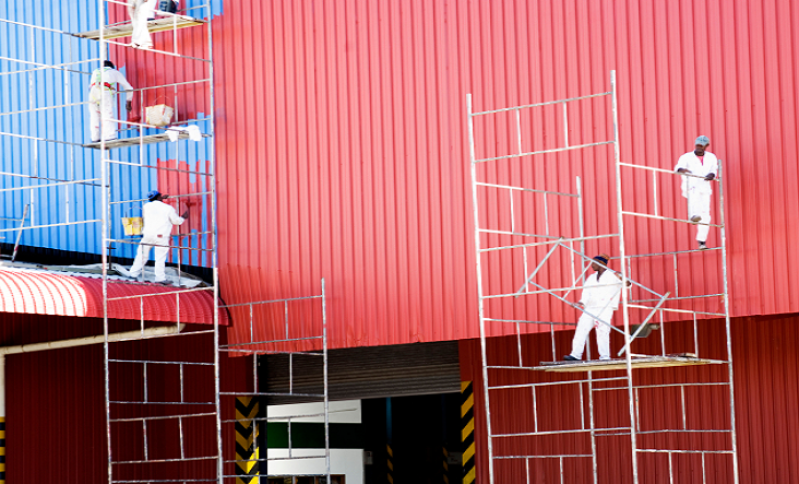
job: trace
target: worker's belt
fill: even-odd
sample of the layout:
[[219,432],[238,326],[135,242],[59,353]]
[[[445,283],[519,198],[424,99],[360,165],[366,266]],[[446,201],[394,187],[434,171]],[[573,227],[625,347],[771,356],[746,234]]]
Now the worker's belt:
[[[113,84],[109,83],[103,83],[105,88],[109,90],[114,90]],[[94,83],[92,83],[90,87],[90,88],[94,88],[96,84]]]

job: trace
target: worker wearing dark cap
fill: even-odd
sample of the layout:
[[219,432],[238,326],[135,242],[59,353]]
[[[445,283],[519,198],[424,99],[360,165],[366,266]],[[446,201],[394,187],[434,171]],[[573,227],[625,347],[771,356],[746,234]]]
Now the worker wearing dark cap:
[[130,270],[129,277],[138,278],[142,275],[143,269],[149,257],[150,249],[154,247],[155,259],[155,283],[166,283],[165,264],[169,249],[169,243],[173,226],[183,224],[189,215],[188,209],[179,217],[174,207],[163,202],[169,196],[154,190],[147,194],[148,202],[143,207],[143,220],[142,239],[133,265]]
[[596,328],[597,343],[599,352],[600,360],[610,360],[610,345],[609,338],[611,329],[610,325],[613,313],[619,306],[622,285],[619,274],[607,269],[610,256],[602,254],[593,258],[591,267],[594,273],[586,279],[583,288],[581,298],[578,304],[584,311],[578,322],[572,345],[572,352],[563,359],[567,361],[577,361],[581,360],[588,336],[592,328]]

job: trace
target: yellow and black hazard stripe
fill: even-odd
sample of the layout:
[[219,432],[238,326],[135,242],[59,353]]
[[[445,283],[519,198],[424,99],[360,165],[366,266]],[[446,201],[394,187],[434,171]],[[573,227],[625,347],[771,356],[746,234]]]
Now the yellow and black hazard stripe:
[[388,443],[386,447],[387,451],[387,480],[389,484],[393,484],[394,480],[393,479],[393,472],[394,468],[393,463],[393,451],[391,445]]
[[259,466],[259,451],[257,444],[258,425],[255,419],[259,411],[259,404],[257,398],[245,397],[237,397],[236,402],[236,473],[237,477],[236,484],[258,484]]
[[6,454],[5,431],[5,418],[0,416],[0,484],[5,484],[5,458]]
[[474,397],[471,381],[466,381],[461,383],[461,390],[462,400],[461,411],[463,455],[462,459],[463,465],[463,484],[470,484],[474,483],[476,479],[475,458],[475,445],[474,432],[475,428],[474,413]]
[[449,467],[448,460],[449,454],[447,450],[446,446],[442,447],[443,451],[443,480],[444,484],[449,484]]

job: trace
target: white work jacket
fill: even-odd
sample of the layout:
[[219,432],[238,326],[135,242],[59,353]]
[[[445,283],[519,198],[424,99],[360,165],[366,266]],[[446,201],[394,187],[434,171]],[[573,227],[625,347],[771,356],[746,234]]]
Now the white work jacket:
[[116,92],[125,91],[126,101],[132,101],[134,93],[132,86],[122,74],[118,71],[109,67],[101,67],[92,72],[90,90],[99,89],[101,78],[103,86],[107,91]]
[[143,205],[143,224],[142,235],[147,238],[155,237],[167,245],[174,225],[180,225],[185,222],[185,219],[179,216],[173,207],[160,201],[153,201]]
[[[580,301],[588,311],[592,310],[599,311],[605,309],[610,309],[614,310],[618,309],[621,293],[622,283],[615,273],[609,270],[605,270],[599,279],[596,272],[589,276],[585,282]],[[595,317],[598,314],[594,313]]]
[[[678,161],[675,167],[675,171],[682,169],[686,169],[690,171],[692,175],[704,177],[711,173],[717,176],[718,168],[718,159],[714,154],[706,151],[702,161],[692,151],[681,156]],[[688,191],[690,190],[702,194],[712,194],[712,187],[710,181],[688,176],[681,176],[682,180],[681,189],[683,197],[688,198]]]

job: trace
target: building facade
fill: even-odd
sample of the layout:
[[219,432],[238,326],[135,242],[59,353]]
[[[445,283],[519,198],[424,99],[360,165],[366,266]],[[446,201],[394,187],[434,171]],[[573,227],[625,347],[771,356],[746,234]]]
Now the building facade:
[[[609,71],[618,72],[620,157],[632,163],[670,169],[700,133],[711,137],[710,150],[723,159],[729,278],[741,482],[791,482],[798,479],[795,401],[798,335],[791,328],[799,307],[795,219],[799,212],[797,156],[799,46],[792,33],[799,25],[797,9],[787,0],[636,2],[613,0],[528,1],[246,1],[214,0],[212,17],[217,146],[203,141],[183,151],[162,145],[129,149],[120,156],[129,161],[141,156],[193,170],[216,153],[220,290],[226,304],[317,294],[322,277],[329,287],[329,348],[343,351],[374,346],[377,362],[382,346],[457,341],[460,379],[480,386],[474,229],[466,118],[468,93],[478,111],[609,91]],[[105,482],[102,455],[67,451],[45,465],[31,461],[46,432],[42,414],[54,412],[60,422],[76,419],[66,441],[103,449],[101,385],[94,363],[97,349],[58,350],[46,358],[10,357],[8,384],[8,474],[11,481],[29,477],[67,482]],[[45,178],[87,178],[99,170],[99,155],[39,141],[20,141],[13,133],[76,141],[84,137],[85,106],[0,119],[2,170]],[[582,178],[586,235],[617,232],[612,149],[602,148],[587,153],[553,152],[532,164],[482,173],[499,183],[535,183],[550,190],[573,192],[576,175]],[[0,228],[14,228],[28,204],[34,225],[96,219],[100,189],[79,185],[32,192],[3,192]],[[3,113],[80,101],[85,94],[85,75],[49,70],[0,80]],[[659,290],[677,286],[687,293],[720,293],[721,255],[715,252],[682,258],[677,273],[666,259],[635,267],[635,278]],[[77,38],[63,44],[54,33],[35,33],[2,21],[0,54],[37,63],[60,64],[98,56]],[[40,1],[0,6],[1,17],[70,32],[91,29],[98,2],[86,0],[56,6]],[[112,47],[108,53],[135,86],[155,85],[212,75],[185,62],[152,62],[148,54]],[[678,217],[686,210],[677,180],[664,177],[654,188],[651,179],[625,174],[624,204],[636,210]],[[624,228],[635,252],[677,251],[694,243],[692,227],[640,220]],[[25,231],[23,247],[99,254],[99,227],[88,225]],[[607,138],[613,128],[605,101],[585,100],[569,112],[569,143],[586,143]],[[547,150],[563,143],[562,112],[545,106],[521,120],[523,149]],[[98,320],[10,314],[0,317],[10,328],[3,345],[31,342],[19,334],[37,326],[53,339],[72,336],[73,327]],[[131,181],[130,199],[153,189],[176,193],[203,191],[202,181],[193,176],[142,175],[122,168],[113,176]],[[557,301],[541,298],[501,307],[502,316],[570,323],[578,314]],[[133,101],[136,109],[168,98],[186,118],[201,119],[210,108],[201,101],[211,88],[184,87]],[[501,156],[513,150],[512,120],[500,117],[474,127],[485,157]],[[630,460],[622,443],[608,444],[599,482],[629,482],[623,470]],[[579,215],[569,206],[553,204],[546,209],[553,235],[572,229]],[[475,401],[477,482],[487,482],[485,439],[480,401]],[[501,227],[511,217],[504,204],[485,195],[485,224]],[[242,314],[232,310],[229,341],[245,341],[249,330]],[[515,270],[513,260],[498,259],[484,285],[500,289],[502,272]],[[259,332],[276,335],[284,321],[278,311],[261,315]],[[185,30],[174,38],[190,51],[206,49],[204,38]],[[678,461],[679,482],[700,482],[694,460]],[[691,337],[677,317],[668,342],[679,351]],[[723,337],[717,320],[702,324],[701,340],[711,346]],[[517,344],[502,328],[491,328],[498,354]],[[568,278],[566,262],[560,259],[546,277],[553,286]],[[531,358],[538,358],[545,335],[528,334],[524,341]],[[202,233],[211,225],[210,207],[201,205],[193,229]],[[311,313],[296,323],[308,335],[320,329],[321,318]],[[663,461],[646,467],[641,482],[660,482]],[[398,393],[352,390],[341,398],[385,398]],[[708,420],[725,407],[694,394],[691,405],[708,406]],[[519,401],[510,401],[498,411],[510,422],[520,418]],[[668,420],[675,415],[653,403],[643,418]],[[617,245],[590,242],[586,251],[618,255]],[[681,370],[649,370],[647,378],[666,382]],[[123,5],[103,4],[112,22],[125,18]],[[537,207],[524,217],[525,224],[540,226],[544,214]],[[452,368],[439,361],[429,373],[449,379]],[[706,482],[732,482],[726,470],[717,471]],[[566,477],[580,483],[590,470],[578,468]],[[571,333],[563,330],[555,339],[564,352]],[[425,395],[421,378],[404,383]],[[133,249],[121,246],[114,257],[131,258]],[[710,312],[724,303],[717,298],[703,303]],[[198,256],[189,265],[207,267],[212,261]],[[560,395],[557,406],[568,408],[569,395]],[[20,67],[2,59],[3,72]],[[621,403],[607,400],[608,416]],[[569,417],[553,408],[552,421]],[[21,186],[5,177],[4,188]],[[707,242],[719,245],[717,230]],[[28,402],[50,401],[43,409]]]

